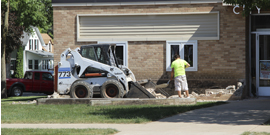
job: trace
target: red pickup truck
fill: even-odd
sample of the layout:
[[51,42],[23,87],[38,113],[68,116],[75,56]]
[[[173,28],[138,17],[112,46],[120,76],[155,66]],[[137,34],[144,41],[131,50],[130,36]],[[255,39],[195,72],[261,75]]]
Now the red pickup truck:
[[35,92],[39,93],[52,94],[54,91],[53,77],[51,73],[50,72],[38,71],[26,71],[23,79],[14,78],[10,79],[6,79],[6,84],[8,92],[8,95],[13,96],[20,96],[24,93],[22,92]]

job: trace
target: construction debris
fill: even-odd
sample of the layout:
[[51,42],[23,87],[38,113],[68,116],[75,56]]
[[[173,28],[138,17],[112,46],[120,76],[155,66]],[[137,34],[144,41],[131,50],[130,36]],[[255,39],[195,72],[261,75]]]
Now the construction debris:
[[14,104],[36,104],[38,102],[35,100],[31,101],[29,100],[25,102],[21,101],[15,102],[15,101],[11,103]]

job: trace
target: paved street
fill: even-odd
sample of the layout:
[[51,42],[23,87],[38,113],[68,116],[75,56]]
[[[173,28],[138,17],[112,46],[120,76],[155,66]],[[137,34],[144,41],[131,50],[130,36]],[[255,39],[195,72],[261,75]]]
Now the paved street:
[[258,99],[254,99],[238,101],[233,101],[227,104],[206,108],[190,111],[186,113],[180,114],[157,121],[144,124],[2,124],[1,127],[4,128],[112,128],[116,129],[120,131],[117,135],[148,135],[152,134],[159,135],[165,135],[163,134],[174,135],[182,134],[189,135],[239,135],[246,131],[266,132],[270,132],[270,126],[266,126],[260,125],[270,118],[270,98],[260,98]]

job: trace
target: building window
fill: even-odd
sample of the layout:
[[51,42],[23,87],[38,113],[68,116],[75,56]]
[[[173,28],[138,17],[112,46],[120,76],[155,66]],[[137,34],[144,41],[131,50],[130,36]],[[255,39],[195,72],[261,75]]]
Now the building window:
[[39,68],[38,60],[34,60],[34,69],[36,70],[40,69]]
[[49,60],[42,60],[42,69],[44,70],[49,69]]
[[31,38],[29,41],[29,50],[32,50],[33,45],[32,47],[33,43],[33,40]]
[[35,41],[35,49],[33,50],[38,50],[38,42],[39,44],[38,39],[33,40]]
[[10,69],[11,70],[15,70],[16,68],[16,60],[11,60]]
[[49,42],[48,46],[49,44],[49,52],[51,52],[51,44]]
[[28,60],[28,69],[33,69],[33,60]]
[[128,66],[128,54],[127,56],[128,52],[127,54],[128,49],[128,45],[127,42],[120,42],[114,41],[116,42],[111,42],[107,41],[109,42],[98,42],[99,44],[102,43],[112,43],[116,44],[116,48],[115,52],[116,54],[116,58],[118,62],[119,66],[120,65]]
[[185,70],[188,71],[197,71],[197,41],[167,41],[166,48],[166,71],[171,71],[171,67],[170,69],[171,64],[174,60],[173,58],[175,54],[179,54],[181,58],[182,59],[186,60],[190,65],[190,67]]

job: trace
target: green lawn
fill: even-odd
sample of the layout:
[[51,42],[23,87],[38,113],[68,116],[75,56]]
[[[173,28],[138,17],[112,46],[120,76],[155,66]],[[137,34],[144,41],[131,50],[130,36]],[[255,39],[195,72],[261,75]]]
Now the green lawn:
[[149,122],[157,120],[177,114],[196,109],[208,107],[216,105],[224,104],[226,102],[209,102],[197,103],[196,105],[180,106],[151,105],[134,105],[112,106],[91,106],[86,104],[72,105],[47,105],[25,104],[12,104],[13,101],[22,101],[33,100],[36,98],[42,98],[40,97],[13,97],[6,99],[2,99],[1,108],[1,123],[142,123]]
[[1,130],[1,134],[4,135],[108,135],[117,133],[118,131],[114,129],[27,129],[29,128],[24,129],[12,128],[13,129],[6,128],[2,128]]

